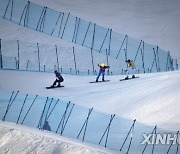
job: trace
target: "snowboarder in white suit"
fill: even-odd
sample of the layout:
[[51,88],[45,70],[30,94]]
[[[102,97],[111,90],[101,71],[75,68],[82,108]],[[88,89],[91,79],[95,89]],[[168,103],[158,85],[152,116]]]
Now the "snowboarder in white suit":
[[126,61],[128,65],[128,69],[127,67],[126,73],[127,77],[124,79],[128,79],[130,74],[132,75],[132,78],[135,78],[135,75],[134,75],[136,71],[136,67],[133,61],[129,59],[130,60],[126,60]]

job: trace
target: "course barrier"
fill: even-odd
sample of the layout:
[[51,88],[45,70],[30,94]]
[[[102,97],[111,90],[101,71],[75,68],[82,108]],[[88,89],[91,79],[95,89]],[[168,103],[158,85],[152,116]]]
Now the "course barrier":
[[[179,132],[171,132],[160,129],[156,126],[154,127],[145,125],[139,122],[135,118],[134,120],[126,119],[114,114],[108,114],[100,112],[93,108],[88,108],[73,104],[72,102],[65,102],[60,99],[56,99],[47,97],[33,96],[16,91],[11,92],[0,88],[0,118],[4,121],[12,122],[18,124],[25,125],[30,127],[37,128],[44,131],[50,131],[59,135],[80,140],[83,142],[91,143],[100,145],[110,149],[118,150],[125,154],[132,153],[141,153],[162,154],[166,153],[173,154],[178,154],[179,149]],[[171,134],[170,137],[164,135],[166,134]],[[162,136],[157,135],[162,133]]]
[[[136,40],[132,38],[127,35],[123,35],[115,32],[111,29],[102,27],[96,24],[97,23],[88,22],[80,18],[74,16],[69,13],[60,12],[52,9],[45,6],[41,6],[33,3],[29,1],[17,0],[0,0],[0,16],[4,19],[6,19],[25,27],[53,36],[81,45],[90,49],[92,57],[93,51],[106,55],[111,56],[117,59],[122,63],[128,59],[133,60],[140,69],[141,73],[152,72],[157,72],[168,71],[173,70],[178,68],[177,61],[171,57],[170,52],[166,52],[157,46],[154,46],[144,42],[143,40]],[[93,68],[93,73],[95,73],[95,68]]]

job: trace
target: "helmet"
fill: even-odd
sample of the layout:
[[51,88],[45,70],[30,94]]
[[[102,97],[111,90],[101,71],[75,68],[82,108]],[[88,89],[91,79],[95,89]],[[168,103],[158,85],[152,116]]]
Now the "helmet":
[[57,70],[55,70],[54,73],[57,73]]
[[104,67],[106,65],[103,63],[99,66]]
[[124,62],[126,62],[130,63],[132,61],[129,59]]

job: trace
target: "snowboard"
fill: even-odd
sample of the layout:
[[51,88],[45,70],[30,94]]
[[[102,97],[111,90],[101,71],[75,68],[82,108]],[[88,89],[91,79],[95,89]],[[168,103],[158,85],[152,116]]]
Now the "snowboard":
[[111,80],[103,80],[105,81],[101,81],[95,82],[97,81],[88,82],[91,83],[96,83],[103,82],[107,82]]
[[65,87],[62,85],[59,87],[53,87],[49,86],[51,87],[46,87],[46,89],[50,89],[59,88]]
[[120,79],[120,81],[124,81],[134,79],[138,78],[140,77],[136,77],[134,78],[129,78],[127,79],[123,78],[125,79]]

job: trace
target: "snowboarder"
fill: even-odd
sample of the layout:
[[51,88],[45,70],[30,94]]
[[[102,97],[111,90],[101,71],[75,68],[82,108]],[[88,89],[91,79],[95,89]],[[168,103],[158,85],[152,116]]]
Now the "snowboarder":
[[65,81],[64,80],[61,74],[56,70],[53,72],[55,73],[56,79],[51,87],[55,87],[58,82],[57,88],[58,87],[62,86],[61,85],[61,82]]
[[98,63],[98,65],[100,68],[98,75],[96,79],[96,82],[98,82],[98,80],[101,74],[102,74],[102,81],[104,81],[105,70],[109,68],[110,68],[110,66],[106,66],[106,65],[102,63],[102,64],[99,65]]
[[135,79],[135,75],[134,75],[136,71],[136,67],[133,61],[129,59],[129,60],[124,61],[127,62],[128,65],[128,69],[127,67],[126,74],[128,76],[124,79],[129,79],[129,74],[131,74],[133,79],[134,77]]

